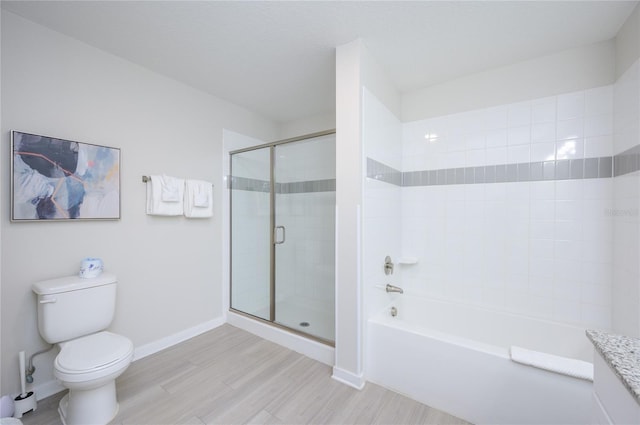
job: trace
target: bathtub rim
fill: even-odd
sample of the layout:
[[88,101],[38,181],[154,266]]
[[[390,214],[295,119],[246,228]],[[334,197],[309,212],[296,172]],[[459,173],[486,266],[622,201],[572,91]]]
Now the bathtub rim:
[[[588,340],[585,333],[587,328],[570,323],[561,322],[529,315],[510,312],[462,301],[455,301],[443,298],[408,291],[404,291],[404,294],[397,296],[384,307],[376,312],[366,321],[388,326],[415,334],[445,341],[456,345],[499,356],[511,360],[510,349],[511,345],[505,346],[484,342],[473,338],[453,334],[432,328],[428,326],[413,323],[401,318],[391,316],[390,309],[394,305],[401,311],[405,299],[410,298],[414,301],[420,299],[444,305],[448,304],[514,318],[531,320],[549,326],[560,326],[585,335],[585,340]],[[593,359],[587,360],[582,358],[562,356],[568,358],[593,363]]]

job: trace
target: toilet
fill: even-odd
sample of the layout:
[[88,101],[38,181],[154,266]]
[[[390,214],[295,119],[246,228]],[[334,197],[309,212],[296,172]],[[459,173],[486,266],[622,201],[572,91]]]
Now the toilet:
[[128,338],[105,330],[112,322],[115,310],[117,277],[109,273],[103,273],[96,277],[90,278],[70,276],[33,283],[32,289],[37,295],[38,327],[42,338],[51,344],[58,344],[60,351],[54,362],[54,375],[69,392],[61,400],[58,409],[63,425],[108,424],[118,413],[118,404],[116,396],[115,379],[125,371],[131,362],[133,355],[133,344]]

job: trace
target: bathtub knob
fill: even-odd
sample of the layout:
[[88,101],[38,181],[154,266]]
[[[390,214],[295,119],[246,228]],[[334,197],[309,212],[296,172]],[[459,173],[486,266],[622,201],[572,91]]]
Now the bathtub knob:
[[386,292],[389,293],[398,293],[402,294],[403,293],[403,289],[399,287],[389,284],[387,284],[385,288]]
[[385,275],[389,275],[393,274],[394,266],[394,265],[389,255],[385,257],[384,267],[384,271]]

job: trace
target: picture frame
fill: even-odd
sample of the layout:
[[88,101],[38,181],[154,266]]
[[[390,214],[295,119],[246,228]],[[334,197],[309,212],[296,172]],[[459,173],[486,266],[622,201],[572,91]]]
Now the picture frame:
[[28,133],[13,130],[11,134],[11,222],[86,220],[119,220],[121,216],[120,165],[120,149],[116,148]]

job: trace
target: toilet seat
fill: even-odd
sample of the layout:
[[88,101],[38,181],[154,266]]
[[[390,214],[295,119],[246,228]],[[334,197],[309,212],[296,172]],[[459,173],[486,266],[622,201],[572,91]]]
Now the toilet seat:
[[60,344],[61,350],[54,362],[54,375],[63,382],[81,382],[101,378],[128,366],[133,356],[133,344],[127,337],[104,331],[65,342]]

